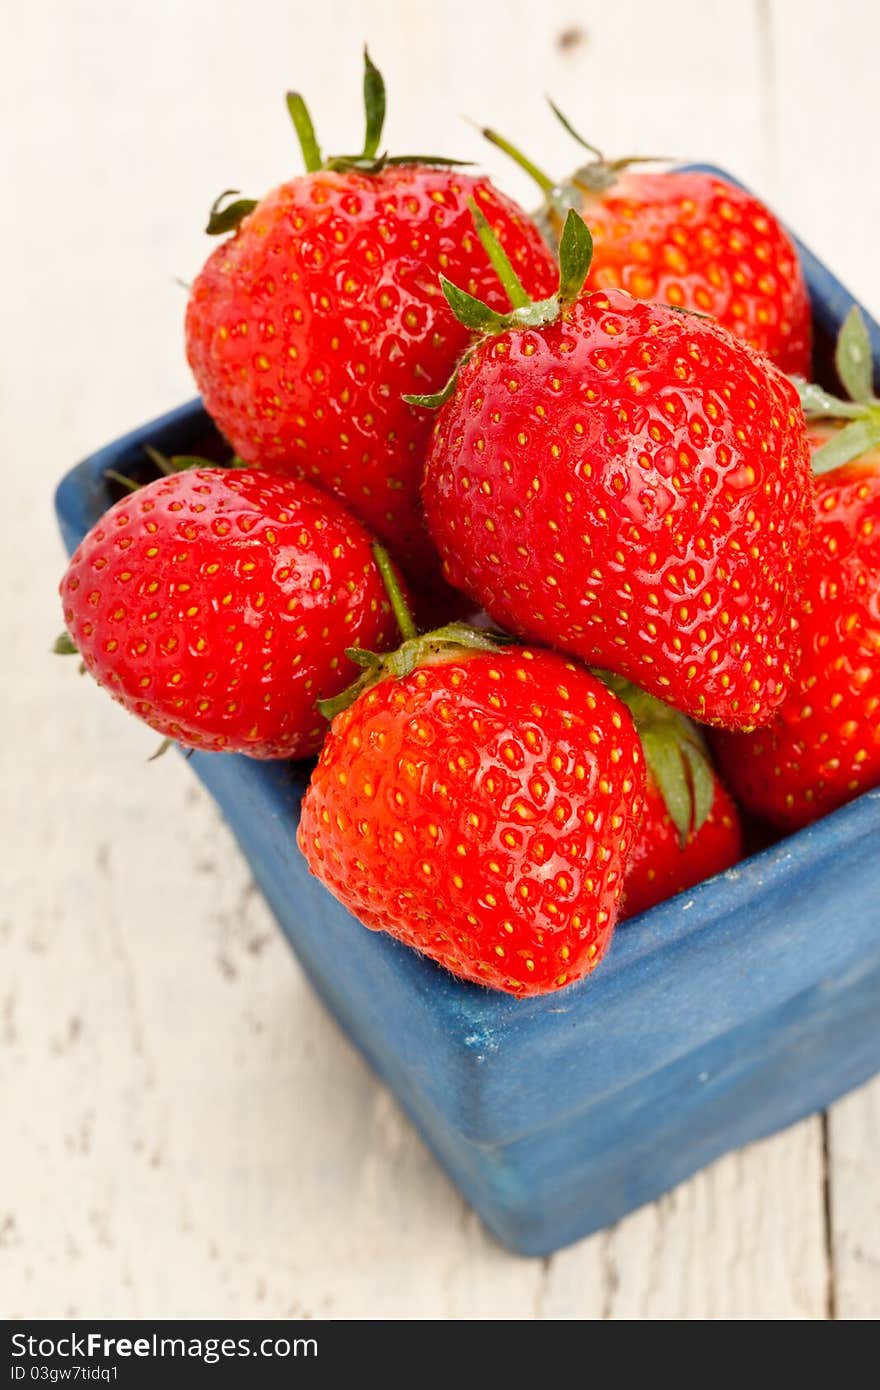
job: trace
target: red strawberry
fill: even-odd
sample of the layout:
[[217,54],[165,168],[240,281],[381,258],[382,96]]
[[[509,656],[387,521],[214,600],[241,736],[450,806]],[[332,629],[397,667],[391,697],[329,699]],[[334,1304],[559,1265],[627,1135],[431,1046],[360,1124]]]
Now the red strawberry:
[[528,216],[487,181],[414,155],[399,161],[376,156],[385,104],[380,78],[368,58],[365,85],[369,129],[363,155],[322,161],[302,98],[289,97],[308,172],[283,184],[257,203],[244,202],[215,215],[209,228],[227,230],[241,218],[236,234],[211,255],[192,288],[186,320],[187,355],[207,408],[238,453],[250,463],[313,480],[338,493],[373,532],[388,543],[417,583],[429,584],[438,570],[421,518],[418,490],[431,422],[429,413],[403,402],[403,393],[438,389],[469,339],[440,292],[437,273],[444,271],[501,308],[505,302],[486,254],[475,235],[466,200],[476,198],[531,291],[548,294],[555,280],[554,260]]
[[813,494],[803,417],[794,387],[770,362],[708,320],[637,300],[618,290],[579,293],[589,261],[589,234],[577,214],[570,211],[561,247],[562,277],[559,297],[530,304],[508,265],[505,275],[516,308],[502,317],[447,284],[444,289],[467,323],[483,332],[443,399],[427,461],[423,495],[426,513],[449,580],[482,604],[498,623],[522,636],[554,645],[622,675],[703,722],[741,728],[764,724],[785,697],[797,653],[796,608],[813,514]]
[[644,812],[627,866],[621,917],[631,917],[735,864],[742,856],[742,831],[737,809],[714,770],[701,737],[692,723],[678,712],[616,676],[600,673],[605,681],[631,711],[642,744],[646,767],[646,791]]
[[645,807],[640,830],[631,853],[626,873],[622,918],[631,918],[666,900],[731,867],[741,859],[743,851],[742,827],[736,806],[720,779],[713,777],[714,795],[708,815],[699,830],[690,830],[683,846],[656,780],[648,774]]
[[304,801],[297,839],[312,871],[366,927],[387,931],[467,979],[522,996],[557,990],[591,972],[610,942],[623,883],[623,873],[641,812],[645,773],[638,737],[626,707],[590,673],[556,653],[497,645],[504,639],[457,623],[419,638],[398,598],[394,598],[405,643],[386,659],[360,654],[365,671],[358,686],[325,708],[336,715]]
[[[845,323],[838,346],[838,370],[853,400],[839,401],[813,386],[804,390],[805,409],[819,421],[811,429],[817,478],[817,524],[800,615],[803,652],[794,687],[769,727],[747,736],[718,738],[717,753],[732,789],[748,809],[784,830],[795,830],[880,783],[880,402],[872,393],[870,342],[861,316],[854,310]],[[844,427],[827,423],[834,416],[851,421]]]
[[560,232],[567,207],[575,207],[588,220],[596,248],[589,283],[598,289],[624,288],[637,298],[664,301],[674,306],[711,314],[736,336],[768,354],[784,372],[809,375],[812,333],[809,299],[796,248],[781,224],[761,201],[744,190],[708,173],[676,171],[638,173],[630,166],[648,161],[636,159],[609,160],[577,134],[555,106],[556,115],[593,158],[564,182],[558,185],[492,130],[483,133],[513,157],[535,177],[545,196],[545,218]]
[[158,479],[113,505],[76,550],[60,586],[67,628],[88,669],[118,701],[160,733],[188,747],[246,753],[255,758],[303,757],[317,751],[327,728],[315,701],[339,692],[353,671],[343,652],[357,643],[387,647],[395,632],[394,618],[363,527],[333,498],[308,485],[258,471],[203,468]]

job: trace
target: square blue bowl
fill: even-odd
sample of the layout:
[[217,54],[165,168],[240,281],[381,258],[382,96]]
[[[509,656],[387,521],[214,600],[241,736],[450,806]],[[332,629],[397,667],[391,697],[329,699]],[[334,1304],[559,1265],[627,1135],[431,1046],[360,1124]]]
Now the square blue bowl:
[[[290,763],[262,764],[237,756],[195,753],[189,763],[218,802],[288,940],[324,1002],[399,1101],[449,1174],[498,1239],[519,1253],[541,1256],[609,1224],[669,1189],[721,1154],[821,1109],[880,1068],[880,909],[877,904],[880,789],[745,861],[734,869],[630,921],[618,930],[607,959],[593,977],[554,996],[522,1001],[463,983],[388,937],[366,931],[309,874],[294,839],[310,766]],[[63,479],[55,503],[64,541],[71,551],[114,499],[106,470],[144,477],[146,442],[168,453],[215,452],[222,446],[198,400],[142,427],[87,459]],[[829,380],[834,337],[854,298],[798,243],[811,295],[816,335],[816,374]],[[880,327],[867,316],[876,366],[880,363]]]

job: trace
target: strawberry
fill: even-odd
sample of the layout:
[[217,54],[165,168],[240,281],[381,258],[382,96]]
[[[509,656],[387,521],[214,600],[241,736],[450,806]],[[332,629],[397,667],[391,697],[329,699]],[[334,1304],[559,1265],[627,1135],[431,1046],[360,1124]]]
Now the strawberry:
[[742,857],[742,831],[738,811],[711,764],[703,739],[693,724],[678,712],[617,676],[599,672],[602,679],[630,709],[642,744],[646,770],[646,790],[643,816],[627,863],[621,919],[632,917],[732,866]]
[[708,814],[699,829],[689,831],[683,845],[676,830],[659,786],[649,773],[647,780],[644,815],[627,866],[621,918],[629,919],[731,867],[743,857],[742,827],[736,806],[720,779],[713,774],[713,796]]
[[256,758],[302,757],[317,752],[327,727],[316,706],[317,697],[335,695],[351,678],[343,650],[354,642],[388,646],[396,628],[365,529],[335,499],[308,484],[249,469],[199,468],[157,479],[112,506],[76,549],[60,587],[67,629],[88,670],[124,706],[162,734],[187,747],[245,753]]
[[466,200],[475,198],[528,285],[537,294],[549,292],[556,276],[553,258],[528,216],[483,178],[471,176],[443,161],[412,155],[393,160],[377,154],[384,112],[384,89],[378,72],[366,57],[367,134],[363,155],[322,160],[303,98],[293,93],[287,99],[301,141],[307,173],[282,184],[259,202],[243,200],[213,213],[208,231],[236,230],[210,257],[192,287],[186,318],[187,355],[207,408],[238,453],[251,464],[311,480],[335,491],[376,535],[385,540],[420,587],[430,586],[439,570],[420,515],[418,490],[431,422],[428,411],[404,403],[403,393],[434,390],[445,380],[469,338],[439,293],[438,272],[444,271],[500,307],[504,301],[486,253],[475,236]]
[[[521,636],[553,645],[624,676],[700,721],[739,729],[766,723],[787,693],[797,652],[796,607],[813,516],[813,491],[803,416],[795,388],[768,360],[709,320],[631,298],[622,290],[580,292],[589,263],[591,238],[579,216],[570,210],[561,246],[560,293],[541,303],[530,302],[497,244],[494,250],[515,308],[501,316],[444,280],[444,291],[464,321],[481,333],[456,377],[429,402],[441,406],[426,464],[423,495],[427,518],[449,581],[483,605],[496,622]],[[475,208],[481,238],[492,234]]]
[[812,421],[813,463],[817,476],[817,526],[800,613],[803,654],[792,690],[769,727],[748,735],[719,737],[716,746],[721,765],[734,792],[748,809],[784,831],[796,830],[880,783],[880,402],[873,392],[870,340],[858,310],[854,308],[844,324],[837,346],[837,368],[851,400],[838,400],[815,386],[803,389],[804,406]]
[[546,202],[541,217],[552,232],[561,230],[567,208],[574,207],[588,220],[594,238],[594,257],[589,284],[598,289],[624,288],[637,298],[657,300],[714,316],[732,333],[768,355],[786,373],[809,374],[812,336],[809,298],[795,245],[773,213],[756,196],[712,174],[677,170],[643,172],[631,166],[654,161],[631,158],[609,160],[578,134],[558,109],[550,103],[557,117],[592,158],[559,185],[494,131],[484,130],[486,137],[509,154],[540,184]]
[[304,800],[297,839],[313,873],[367,928],[386,931],[466,979],[519,996],[545,993],[571,983],[593,970],[611,941],[625,868],[639,821],[645,773],[638,737],[626,707],[594,675],[557,653],[499,645],[499,637],[457,624],[419,638],[404,618],[402,648],[384,659],[357,653],[366,669],[357,689],[327,707],[336,715]]

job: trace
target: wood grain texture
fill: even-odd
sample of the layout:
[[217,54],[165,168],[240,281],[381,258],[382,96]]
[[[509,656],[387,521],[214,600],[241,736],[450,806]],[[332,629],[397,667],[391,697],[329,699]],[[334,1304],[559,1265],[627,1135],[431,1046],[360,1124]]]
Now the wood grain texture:
[[878,1178],[880,1147],[880,1079],[875,1081],[833,1106],[828,1118],[829,1230],[833,1276],[831,1288],[835,1316],[842,1319],[876,1320],[880,1301],[880,1185]]
[[[594,138],[617,152],[640,149],[714,159],[760,189],[876,310],[880,297],[872,221],[880,211],[876,183],[859,175],[874,114],[873,43],[852,44],[849,26],[815,0],[607,5],[569,0],[424,3],[195,0],[144,7],[133,0],[35,0],[20,12],[0,89],[2,127],[15,133],[4,174],[16,207],[0,226],[6,281],[0,364],[4,494],[11,519],[2,640],[12,680],[2,682],[4,741],[0,836],[8,862],[0,918],[0,1097],[6,1122],[0,1162],[0,1313],[13,1316],[212,1316],[647,1319],[874,1317],[880,1312],[880,1082],[834,1107],[828,1127],[828,1207],[822,1123],[818,1118],[726,1159],[615,1228],[542,1262],[508,1256],[486,1236],[384,1092],[316,1004],[213,807],[177,756],[146,765],[156,740],[47,653],[60,622],[54,588],[63,562],[49,507],[54,480],[79,455],[192,393],[179,336],[184,297],[173,276],[191,277],[207,249],[201,230],[207,205],[227,185],[258,192],[298,165],[280,96],[295,81],[308,90],[326,147],[349,148],[359,130],[359,43],[366,36],[390,83],[389,143],[485,158],[480,139],[458,116],[490,119],[553,170],[565,171],[576,155],[540,101],[549,89]],[[529,199],[524,178],[493,160],[502,184]]]

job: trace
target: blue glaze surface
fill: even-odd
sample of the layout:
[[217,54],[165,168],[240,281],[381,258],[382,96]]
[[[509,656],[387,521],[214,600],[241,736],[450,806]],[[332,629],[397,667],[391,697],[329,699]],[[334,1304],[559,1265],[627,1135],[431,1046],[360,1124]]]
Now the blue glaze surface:
[[[222,808],[283,930],[323,1001],[393,1091],[441,1162],[494,1233],[515,1251],[545,1254],[621,1217],[733,1147],[773,1131],[827,1104],[880,1069],[880,873],[874,856],[880,824],[880,791],[873,792],[727,872],[627,923],[618,931],[607,959],[591,979],[550,997],[520,1001],[463,983],[387,937],[366,931],[309,876],[294,837],[309,766],[256,763],[234,755],[194,754],[190,763]],[[143,468],[145,441],[168,453],[202,449],[212,426],[197,400],[122,438],[78,465],[57,488],[56,507],[64,541],[71,550],[112,500],[105,471],[135,474]],[[854,299],[800,243],[813,304],[819,362]],[[867,316],[876,362],[880,362],[880,327]]]

